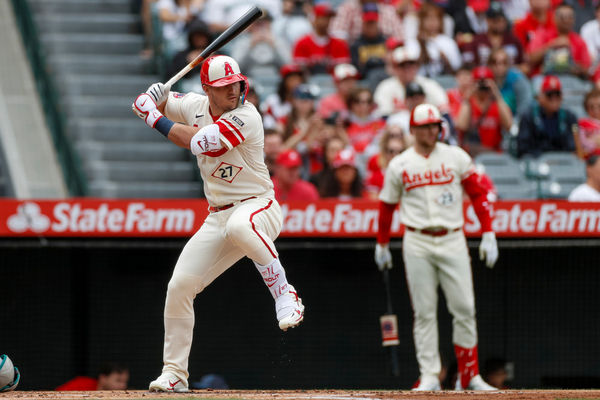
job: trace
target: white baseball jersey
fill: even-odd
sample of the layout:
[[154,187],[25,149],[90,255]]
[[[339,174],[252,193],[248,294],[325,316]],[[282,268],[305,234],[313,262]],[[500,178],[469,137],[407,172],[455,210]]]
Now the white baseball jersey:
[[404,225],[419,229],[442,227],[448,229],[455,229],[463,226],[463,190],[461,181],[475,171],[471,157],[459,147],[451,146],[438,142],[429,156],[425,157],[419,154],[411,147],[392,159],[386,171],[384,185],[379,196],[380,201],[390,204],[397,204],[401,199],[401,220]]
[[227,147],[217,151],[202,153],[197,156],[197,161],[204,184],[205,195],[210,205],[217,207],[245,199],[251,196],[274,198],[273,185],[264,161],[263,151],[264,143],[264,133],[260,115],[254,106],[248,101],[234,110],[225,113],[216,119],[210,114],[208,96],[192,93],[184,94],[171,92],[165,108],[165,115],[173,121],[200,128],[210,124],[217,124],[221,133],[220,138]]

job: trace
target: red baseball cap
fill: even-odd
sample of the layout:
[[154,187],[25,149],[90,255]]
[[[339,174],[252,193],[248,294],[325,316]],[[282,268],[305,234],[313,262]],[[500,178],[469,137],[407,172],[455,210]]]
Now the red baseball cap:
[[485,12],[489,9],[490,5],[490,0],[467,0],[467,4],[474,12],[478,13]]
[[400,47],[404,45],[404,41],[396,38],[392,36],[390,36],[385,42],[385,47],[386,45],[387,50],[392,51],[398,47]]
[[329,3],[324,2],[318,4],[314,6],[313,11],[315,17],[330,17],[335,15],[336,13]]
[[342,166],[347,165],[355,167],[356,166],[355,161],[355,156],[354,152],[351,148],[347,148],[338,152],[335,157],[332,163],[333,168],[338,168]]
[[280,74],[284,79],[288,75],[292,73],[296,73],[301,74],[302,70],[300,66],[293,64],[285,64],[287,65],[283,65],[280,69]]
[[473,79],[475,80],[494,79],[494,75],[492,71],[489,67],[485,66],[479,66],[475,68],[474,68],[472,72]]
[[552,75],[548,75],[546,76],[545,76],[542,83],[541,90],[544,93],[555,91],[556,92],[560,92],[562,88],[562,86],[560,80],[557,76]]
[[379,19],[379,15],[378,8],[376,3],[367,3],[363,5],[362,16],[363,21],[367,22],[370,21],[378,21]]
[[290,168],[298,167],[302,165],[302,160],[300,154],[296,151],[292,149],[283,151],[279,154],[276,160],[276,164],[281,165],[285,167]]

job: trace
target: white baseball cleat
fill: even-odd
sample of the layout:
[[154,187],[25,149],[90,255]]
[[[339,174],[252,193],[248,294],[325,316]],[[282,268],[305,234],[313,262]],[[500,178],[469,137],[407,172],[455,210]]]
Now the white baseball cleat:
[[289,328],[293,328],[299,325],[303,321],[305,308],[294,287],[289,284],[289,291],[276,299],[276,311],[280,329],[285,331]]
[[440,382],[438,377],[433,375],[425,375],[420,377],[420,381],[418,386],[412,389],[414,391],[432,391],[441,390]]
[[149,388],[149,392],[175,392],[179,393],[184,392],[189,392],[187,380],[179,378],[170,372],[164,372],[155,380],[150,383]]
[[[495,391],[500,389],[490,385],[484,381],[480,375],[477,375],[470,379],[467,390],[484,391]],[[455,390],[463,390],[460,380],[460,377],[458,377],[455,387]]]

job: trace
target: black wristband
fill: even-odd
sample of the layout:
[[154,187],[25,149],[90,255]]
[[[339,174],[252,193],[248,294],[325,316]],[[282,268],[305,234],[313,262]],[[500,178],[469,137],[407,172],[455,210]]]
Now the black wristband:
[[167,118],[167,117],[162,116],[156,123],[154,128],[162,134],[163,136],[168,137],[169,132],[175,123]]

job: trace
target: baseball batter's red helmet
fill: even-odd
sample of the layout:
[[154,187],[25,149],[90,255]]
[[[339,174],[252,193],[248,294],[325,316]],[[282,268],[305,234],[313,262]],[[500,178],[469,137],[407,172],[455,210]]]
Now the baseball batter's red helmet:
[[410,119],[410,126],[419,126],[431,124],[441,124],[443,120],[439,110],[433,105],[424,103],[419,105],[414,108],[411,114]]
[[214,55],[204,61],[200,72],[201,82],[204,85],[215,87],[220,87],[232,84],[236,82],[241,82],[242,86],[241,91],[243,93],[242,102],[243,103],[249,89],[249,85],[248,78],[241,73],[238,63],[232,57],[221,55]]

